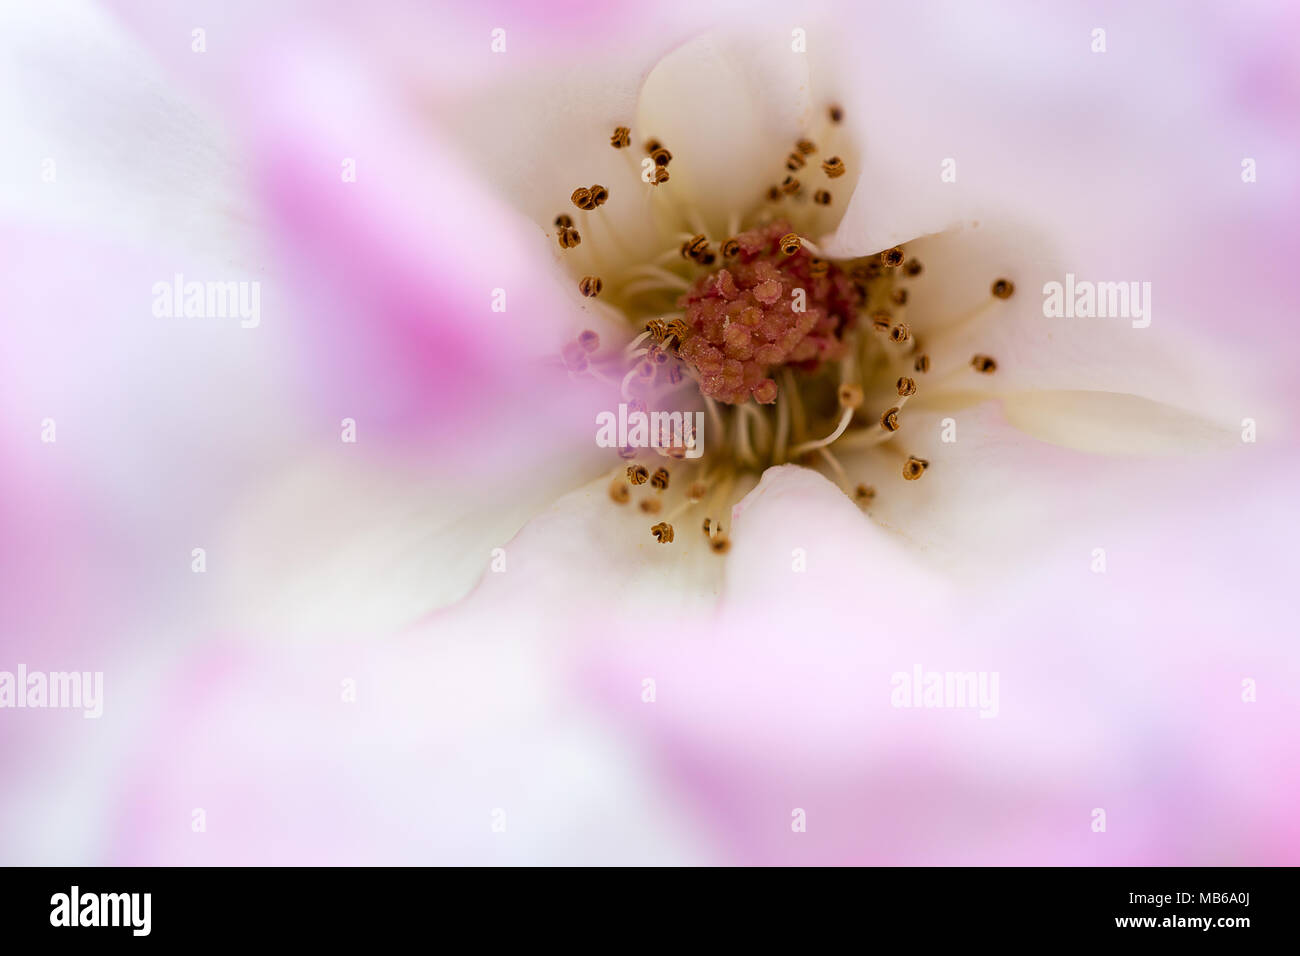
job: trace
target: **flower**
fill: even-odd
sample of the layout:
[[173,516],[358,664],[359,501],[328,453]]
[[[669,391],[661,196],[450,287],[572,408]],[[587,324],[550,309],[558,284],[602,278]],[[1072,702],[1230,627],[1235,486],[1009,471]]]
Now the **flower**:
[[[505,19],[513,43],[499,57],[448,9],[430,33],[418,12],[395,36],[335,11],[306,36],[273,28],[274,57],[235,12],[217,56],[196,57],[169,39],[158,48],[238,125],[284,274],[285,317],[299,320],[292,348],[315,387],[305,405],[324,438],[301,443],[303,466],[245,498],[228,539],[227,622],[276,638],[271,648],[233,643],[191,655],[154,735],[126,747],[135,784],[117,822],[119,860],[486,859],[818,861],[1083,861],[1094,851],[1071,814],[1109,800],[1137,822],[1113,852],[1132,862],[1203,861],[1206,845],[1160,825],[1172,795],[1199,798],[1184,827],[1216,807],[1257,810],[1267,827],[1231,830],[1237,860],[1268,859],[1284,802],[1218,787],[1164,723],[1188,686],[1208,697],[1196,727],[1245,775],[1286,766],[1295,733],[1270,721],[1251,765],[1232,750],[1244,726],[1233,670],[1293,667],[1267,633],[1283,618],[1264,608],[1243,616],[1256,640],[1234,661],[1196,619],[1232,620],[1202,600],[1163,632],[1159,610],[1180,596],[1168,562],[1204,593],[1217,578],[1184,547],[1193,526],[1249,553],[1271,554],[1266,539],[1234,531],[1242,417],[1277,423],[1270,382],[1241,370],[1242,341],[1224,331],[1225,307],[1268,314],[1277,298],[1269,283],[1182,282],[1190,267],[1223,269],[1216,230],[1260,246],[1232,175],[1207,186],[1205,129],[1183,121],[1152,128],[1146,101],[1223,108],[1216,90],[1154,87],[1197,62],[1173,42],[1153,65],[1090,58],[1083,36],[1045,32],[1037,14],[998,9],[834,9],[824,24],[788,25],[788,13],[745,7],[709,30],[692,9],[667,6],[653,25],[626,11]],[[609,485],[628,465],[592,443],[593,420],[663,368],[699,377],[709,455],[696,467],[646,459],[645,483]],[[998,722],[910,723],[886,701],[889,674],[919,665],[1003,673],[1009,693]],[[1142,321],[1051,320],[1038,290],[1068,279],[1151,282]],[[230,840],[211,847],[155,823],[187,800],[190,787],[236,826]],[[398,642],[285,647],[284,632],[371,634],[446,607]],[[1233,505],[1210,518],[1176,450],[1236,448],[1233,463],[1191,465]],[[1099,542],[1146,573],[1107,595],[1085,568]],[[462,820],[503,808],[533,841],[505,842]],[[175,36],[180,20],[122,6],[146,37]],[[1243,591],[1273,581],[1268,563],[1223,572]],[[354,420],[363,438],[342,465],[333,421]],[[643,59],[602,41],[629,36],[629,18],[646,35]],[[364,707],[339,710],[338,680],[357,681]],[[656,137],[650,183],[627,158]],[[809,840],[791,845],[790,812],[809,810]],[[1141,13],[1114,17],[1111,38],[1139,33]],[[804,177],[814,157],[816,186],[782,192],[779,176]],[[689,325],[651,348],[653,318]],[[1171,684],[1142,698],[1129,686],[1165,675]],[[338,820],[355,821],[339,845],[321,846]],[[961,838],[975,822],[997,817],[987,839]],[[303,759],[299,774],[278,768],[285,753]],[[803,288],[806,311],[785,305]]]

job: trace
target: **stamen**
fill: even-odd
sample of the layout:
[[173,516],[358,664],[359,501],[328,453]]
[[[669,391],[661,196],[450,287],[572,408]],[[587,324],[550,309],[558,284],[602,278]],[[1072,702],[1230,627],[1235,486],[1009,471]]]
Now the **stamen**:
[[609,194],[607,188],[599,184],[595,184],[590,187],[590,196],[595,207],[599,207],[607,201]]
[[792,256],[802,248],[802,243],[800,237],[795,233],[788,233],[780,238],[779,243],[780,251],[787,256]]
[[585,187],[578,187],[571,195],[571,202],[581,210],[588,211],[596,208],[596,204],[592,196],[590,188]]
[[645,497],[639,503],[639,508],[643,513],[650,514],[658,514],[662,508],[662,504],[659,498],[655,497]]
[[721,251],[724,258],[730,259],[735,257],[740,252],[739,241],[733,237],[726,240],[721,247]]
[[787,169],[793,172],[803,168],[807,162],[803,154],[796,150],[791,152],[787,157],[785,164]]
[[900,409],[897,407],[892,407],[883,413],[880,420],[881,427],[888,432],[894,432],[898,430],[900,426],[898,417]]
[[573,227],[573,219],[568,214],[559,214],[554,221],[554,224],[561,229],[567,229]]
[[823,172],[830,178],[837,178],[841,176],[846,172],[846,168],[842,159],[836,156],[823,160],[822,167]]
[[906,397],[915,394],[916,390],[916,384],[913,378],[906,377],[899,377],[896,384],[897,391],[899,396]]
[[903,466],[903,477],[907,480],[915,480],[919,479],[929,465],[928,461],[911,455]]
[[798,192],[800,188],[800,183],[798,179],[792,176],[786,176],[782,182],[780,187],[782,192],[788,195]]
[[971,366],[978,372],[984,374],[990,374],[996,371],[997,365],[996,361],[992,357],[982,354],[976,354],[970,361]]
[[583,277],[579,283],[579,288],[582,295],[586,297],[594,297],[600,294],[603,287],[603,282],[599,277],[589,275]]
[[581,243],[581,237],[579,233],[575,228],[569,227],[560,227],[557,233],[558,242],[562,249],[569,249],[575,247]]
[[906,276],[910,278],[914,278],[920,275],[923,271],[923,267],[920,261],[913,257],[905,263],[903,267],[903,271]]
[[650,185],[657,186],[669,180],[669,174],[667,169],[662,166],[657,166],[653,174]]
[[864,503],[873,500],[876,494],[875,489],[870,486],[863,484],[857,484],[855,491],[855,498],[860,502]]
[[730,544],[729,538],[719,532],[716,536],[712,537],[710,541],[710,546],[713,552],[719,554],[724,554],[729,550]]
[[608,490],[609,496],[611,500],[620,505],[626,504],[630,499],[630,491],[627,485],[615,478],[610,484]]
[[927,373],[930,367],[930,357],[926,354],[922,354],[917,357],[913,369],[919,373]]
[[801,153],[805,155],[809,155],[816,152],[816,146],[812,141],[805,139],[800,139],[796,144],[796,149]]
[[1014,283],[1007,279],[1003,278],[998,278],[992,285],[991,289],[992,293],[996,298],[1005,299],[1010,298],[1014,291]]
[[692,503],[697,503],[703,499],[708,491],[708,485],[703,481],[698,480],[691,483],[686,490],[686,497]]
[[657,167],[667,167],[672,159],[672,154],[666,149],[661,146],[651,152],[650,155]]
[[614,129],[610,142],[612,146],[617,149],[627,148],[630,144],[630,131],[629,127],[619,126]]
[[873,329],[878,332],[888,332],[892,325],[892,317],[891,313],[881,310],[872,313],[871,318]]
[[897,343],[906,343],[911,337],[910,328],[906,323],[901,323],[891,328],[890,333],[891,340]]
[[838,399],[840,407],[846,409],[856,409],[861,406],[864,398],[863,390],[860,385],[848,384],[842,384],[838,390]]
[[830,264],[827,260],[819,258],[813,258],[809,265],[809,271],[811,276],[816,279],[825,278],[829,271]]
[[881,262],[886,266],[893,268],[898,266],[904,262],[904,255],[900,247],[895,247],[884,251],[880,254]]
[[833,104],[829,107],[828,114],[831,122],[838,125],[843,120],[843,109],[837,104]]
[[832,198],[830,192],[824,189],[819,189],[815,191],[813,198],[814,202],[822,206],[830,205]]
[[833,444],[846,431],[854,413],[854,408],[846,408],[843,413],[836,429],[829,435],[823,439],[806,442],[791,449],[791,457],[796,458],[808,452]]
[[640,485],[646,483],[649,477],[648,469],[644,465],[634,464],[627,467],[627,477],[629,482],[633,485]]
[[658,468],[653,474],[650,479],[650,483],[653,488],[659,491],[664,491],[669,487],[670,474],[666,468]]
[[908,297],[908,290],[905,288],[896,288],[890,292],[890,299],[895,305],[902,306],[906,304]]

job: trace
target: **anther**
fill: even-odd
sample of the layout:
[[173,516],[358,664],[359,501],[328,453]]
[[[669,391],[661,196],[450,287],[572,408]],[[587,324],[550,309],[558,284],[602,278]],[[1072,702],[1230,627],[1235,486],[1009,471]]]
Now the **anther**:
[[802,168],[806,165],[806,160],[803,154],[796,150],[791,152],[786,159],[786,168],[792,172]]
[[901,323],[891,328],[890,333],[891,340],[897,343],[905,343],[911,338],[910,327],[904,323]]
[[830,204],[832,200],[832,197],[830,192],[824,189],[817,189],[814,194],[813,199],[815,203],[825,206]]
[[791,256],[798,252],[802,246],[800,238],[796,233],[788,233],[781,237],[779,241],[779,246],[781,253],[787,256]]
[[683,344],[692,331],[690,325],[685,319],[677,318],[667,323],[666,329],[667,335],[675,339],[678,345]]
[[610,140],[611,146],[617,149],[625,148],[630,145],[630,129],[624,126],[620,126],[615,128]]
[[714,526],[712,519],[706,516],[703,520],[702,527],[703,531],[706,535],[710,534],[711,530]]
[[557,231],[557,236],[559,244],[563,249],[567,249],[575,247],[581,242],[581,237],[579,233],[576,229],[569,227],[562,227]]
[[905,288],[899,288],[891,291],[890,298],[893,303],[900,306],[906,304],[908,297],[908,290]]
[[644,145],[644,149],[647,154],[652,154],[657,150],[663,148],[661,142],[651,137]]
[[629,482],[633,485],[640,485],[645,483],[649,477],[648,469],[644,466],[639,464],[628,465],[627,472],[627,477]]
[[916,480],[920,478],[929,465],[928,461],[910,455],[903,467],[903,477],[907,480]]
[[555,219],[554,223],[558,228],[563,229],[571,228],[573,225],[573,220],[568,214],[560,214]]
[[886,311],[877,311],[872,313],[871,318],[873,329],[878,332],[888,332],[892,325],[892,315]]
[[590,187],[590,195],[595,207],[599,207],[607,201],[609,194],[607,188],[599,184],[595,184]]
[[871,261],[855,264],[850,270],[850,276],[855,279],[861,281],[870,281],[880,277],[883,270],[879,261],[871,260]]
[[598,276],[583,276],[579,283],[579,288],[582,295],[586,297],[594,297],[600,294],[603,287],[602,281]]
[[792,176],[786,176],[782,182],[780,188],[782,192],[788,195],[796,193],[800,188],[800,184],[798,179]]
[[837,124],[841,123],[843,116],[843,110],[838,104],[834,104],[829,107],[828,114],[832,123]]
[[892,407],[883,413],[880,420],[881,427],[888,432],[893,432],[898,430],[899,426],[899,413],[900,409],[897,407]]
[[894,247],[884,251],[880,255],[881,262],[886,266],[893,268],[898,266],[904,262],[904,255],[900,247]]
[[824,278],[829,272],[830,263],[826,260],[818,258],[813,258],[809,265],[810,275],[814,278]]
[[657,167],[664,167],[668,166],[672,158],[672,154],[666,149],[661,146],[651,152],[650,155]]
[[811,141],[806,139],[802,139],[796,142],[796,149],[801,153],[805,155],[810,155],[816,151],[816,145]]
[[843,175],[846,170],[843,160],[836,156],[824,160],[822,164],[822,171],[830,178],[837,178]]
[[906,276],[910,278],[914,278],[920,275],[923,271],[923,267],[920,261],[916,257],[906,261],[903,267],[903,271]]
[[664,544],[671,543],[674,537],[674,533],[671,525],[665,522],[660,522],[650,528],[651,533],[659,543]]
[[841,384],[838,390],[838,400],[841,408],[846,408],[856,409],[861,406],[864,396],[862,388],[860,386],[852,384]]
[[683,242],[680,252],[683,258],[695,259],[699,259],[708,251],[708,242],[706,236],[702,234],[697,234]]
[[662,342],[667,338],[668,332],[668,324],[665,320],[659,319],[652,319],[647,322],[646,329],[650,334],[652,339],[656,342]]
[[855,491],[855,498],[860,502],[868,502],[874,499],[876,493],[873,487],[863,484],[857,484]]
[[928,355],[922,354],[917,357],[914,364],[914,370],[920,373],[927,373],[930,367],[930,360]]
[[648,497],[641,500],[638,504],[639,509],[644,513],[649,514],[658,514],[661,510],[662,506],[661,501],[658,497]]
[[666,490],[669,486],[670,474],[666,468],[658,468],[653,474],[650,479],[650,483],[653,488],[660,491]]
[[729,538],[720,532],[718,535],[710,539],[710,547],[713,552],[719,554],[724,554],[729,550],[730,544]]
[[686,496],[691,503],[697,503],[703,499],[708,491],[708,487],[706,483],[702,481],[694,481],[687,487]]
[[996,371],[997,365],[996,361],[992,357],[982,354],[976,354],[970,361],[971,366],[978,372],[984,374],[990,374]]
[[651,185],[657,186],[669,180],[669,174],[667,169],[662,166],[656,166],[651,179]]
[[577,342],[586,353],[591,353],[597,350],[600,344],[600,339],[598,334],[592,330],[585,330],[579,334]]
[[620,505],[625,504],[630,500],[630,491],[626,484],[616,479],[609,484],[608,493],[611,500]]
[[897,392],[900,397],[906,397],[915,394],[917,389],[915,380],[909,377],[899,377],[896,383]]
[[593,209],[597,206],[588,187],[578,187],[571,195],[571,202],[581,210],[588,211]]
[[998,278],[992,285],[991,289],[992,293],[996,298],[1003,299],[1009,298],[1014,293],[1014,285],[1010,280],[1003,278]]
[[739,243],[737,239],[733,237],[726,240],[721,247],[721,251],[724,258],[734,258],[739,252]]

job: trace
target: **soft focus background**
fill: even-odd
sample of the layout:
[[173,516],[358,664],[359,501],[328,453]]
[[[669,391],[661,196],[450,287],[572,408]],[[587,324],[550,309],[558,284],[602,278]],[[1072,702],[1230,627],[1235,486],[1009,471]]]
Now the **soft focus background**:
[[[0,5],[0,416],[0,670],[103,671],[105,713],[0,709],[0,863],[777,863],[1294,864],[1300,861],[1300,629],[1297,625],[1296,383],[1300,177],[1300,22],[1293,4],[1013,4],[819,5],[537,3],[63,2]],[[1101,277],[1154,280],[1157,342],[1174,361],[1208,355],[1206,379],[1178,380],[1188,406],[1258,420],[1259,442],[1222,453],[1106,459],[1038,442],[995,448],[1004,471],[978,470],[929,519],[985,529],[971,566],[902,548],[822,480],[791,469],[770,476],[735,524],[735,545],[713,595],[607,547],[599,503],[578,490],[608,463],[585,444],[592,395],[554,389],[531,363],[585,323],[535,224],[555,145],[589,118],[602,128],[632,113],[640,83],[662,55],[696,34],[766,26],[781,37],[806,24],[811,55],[833,50],[829,98],[862,102],[886,215],[909,216],[912,178],[950,150],[1083,249]],[[891,673],[925,669],[1000,672],[1000,716],[891,708]],[[261,320],[155,318],[152,286],[174,277],[261,282]],[[788,573],[792,548],[816,557],[806,577]],[[509,313],[488,312],[489,289],[511,289]],[[510,569],[483,577],[495,547],[506,547]],[[358,183],[340,184],[343,158],[358,159]],[[1088,52],[1093,28],[1107,29],[1107,54]],[[507,29],[508,54],[489,53],[495,27]],[[1256,159],[1258,182],[1241,182],[1241,158]],[[1109,556],[1104,576],[1088,569],[1096,546]],[[357,421],[357,443],[339,441],[342,419]]]

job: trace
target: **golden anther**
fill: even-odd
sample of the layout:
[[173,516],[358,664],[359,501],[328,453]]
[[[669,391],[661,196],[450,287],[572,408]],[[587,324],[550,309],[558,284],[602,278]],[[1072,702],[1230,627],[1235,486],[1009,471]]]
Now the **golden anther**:
[[644,145],[644,149],[647,154],[652,154],[657,150],[663,148],[661,143],[657,139],[651,138]]
[[660,319],[652,319],[647,322],[646,327],[646,331],[650,332],[652,339],[656,342],[662,342],[668,336],[667,325],[667,321]]
[[798,192],[800,188],[800,184],[798,179],[792,176],[786,176],[782,182],[780,188],[782,192],[788,195]]
[[575,206],[582,210],[587,211],[595,208],[595,203],[592,197],[590,188],[585,187],[578,187],[571,195],[571,200]]
[[996,361],[992,357],[982,354],[975,354],[970,361],[971,366],[978,372],[984,374],[990,374],[996,371],[997,365]]
[[915,394],[917,389],[916,384],[914,379],[907,377],[899,377],[896,383],[897,392],[900,397],[906,397]]
[[600,344],[600,339],[598,334],[592,330],[585,330],[579,334],[577,341],[582,348],[586,353],[591,353],[597,350]]
[[817,189],[814,194],[813,199],[815,203],[823,206],[830,205],[832,198],[831,193],[824,189]]
[[891,432],[897,431],[899,427],[899,413],[900,409],[897,407],[892,407],[883,413],[880,420],[881,427],[886,431]]
[[906,276],[910,278],[914,278],[920,275],[923,271],[923,267],[920,261],[915,258],[913,258],[906,261],[903,267],[903,271]]
[[721,247],[721,251],[724,258],[733,258],[739,253],[740,249],[738,240],[735,237],[725,240]]
[[860,386],[846,383],[839,386],[838,393],[838,400],[841,408],[847,408],[856,409],[861,406],[864,397],[863,390]]
[[655,169],[651,179],[651,185],[657,186],[669,180],[669,174],[667,169],[658,165]]
[[880,260],[885,266],[892,267],[896,267],[904,261],[904,255],[900,247],[894,247],[884,251],[880,255]]
[[870,281],[880,277],[882,273],[883,269],[879,261],[873,259],[869,261],[855,264],[850,270],[851,277],[860,281]]
[[628,465],[627,472],[627,477],[629,482],[633,485],[640,485],[645,483],[649,477],[648,469],[643,465],[638,464]]
[[911,339],[910,327],[903,322],[891,328],[890,333],[891,340],[897,343],[904,343]]
[[814,278],[824,278],[828,273],[830,265],[828,261],[818,258],[813,258],[809,265],[810,275]]
[[680,251],[683,258],[693,259],[698,260],[704,256],[708,250],[708,242],[706,237],[702,234],[697,234],[683,242]]
[[928,468],[929,462],[923,459],[911,456],[903,466],[903,477],[907,480],[917,480],[923,473]]
[[611,146],[617,149],[625,148],[630,145],[630,129],[624,126],[620,126],[615,128],[610,140]]
[[837,178],[843,175],[846,170],[843,160],[837,156],[823,160],[822,166],[823,172],[830,178]]
[[708,491],[708,487],[705,482],[696,480],[687,487],[686,496],[691,502],[696,503],[703,499]]
[[888,332],[892,325],[892,314],[884,310],[871,313],[871,318],[873,329],[878,332]]
[[768,201],[779,201],[782,195],[780,188],[777,186],[770,186],[765,194]]
[[787,156],[785,165],[787,169],[793,172],[804,167],[807,162],[803,154],[797,151],[793,151]]
[[890,298],[893,303],[900,306],[906,304],[908,296],[908,290],[905,288],[898,288],[891,291]]
[[660,147],[650,152],[650,156],[658,167],[664,167],[668,166],[672,158],[672,154],[666,148]]
[[643,513],[650,514],[658,514],[661,510],[662,505],[660,499],[656,497],[649,497],[642,499],[639,503],[639,508]]
[[811,141],[806,139],[802,139],[796,142],[796,149],[801,153],[805,155],[809,155],[816,152],[816,145]]
[[834,104],[829,107],[828,113],[831,123],[838,124],[843,120],[843,110],[838,104]]
[[567,228],[563,227],[558,230],[557,235],[559,245],[564,249],[568,249],[577,246],[581,241],[581,237],[579,233],[576,229],[569,227]]
[[676,318],[667,323],[666,330],[668,336],[676,340],[677,345],[682,344],[691,333],[692,329],[689,323],[684,318]]
[[930,360],[928,355],[922,354],[917,357],[914,364],[914,370],[920,373],[927,373],[930,367]]
[[564,229],[571,228],[573,225],[573,220],[568,214],[559,214],[553,223],[559,228]]
[[615,479],[610,484],[608,490],[609,496],[611,500],[618,504],[626,504],[630,499],[630,491],[625,483]]
[[1014,293],[1014,285],[1010,280],[1003,278],[999,278],[993,283],[991,289],[993,295],[998,298],[1003,299],[1009,298]]
[[798,252],[802,247],[802,243],[799,237],[796,233],[788,233],[781,237],[779,244],[780,251],[787,256],[791,256]]
[[876,493],[873,487],[863,484],[857,484],[855,491],[855,498],[860,502],[868,502],[874,499]]
[[582,295],[586,297],[594,297],[600,294],[603,287],[602,281],[598,276],[583,276],[579,283],[579,288]]
[[650,479],[651,486],[657,490],[662,491],[667,489],[669,485],[670,474],[666,468],[658,468],[653,474]]
[[724,554],[729,550],[730,544],[729,538],[720,532],[718,535],[710,539],[710,547],[713,552],[719,554]]
[[595,207],[599,207],[607,201],[609,194],[607,188],[599,184],[595,184],[590,187],[590,197]]
[[697,260],[698,264],[705,266],[711,266],[716,260],[716,255],[712,251],[706,250]]
[[664,544],[671,543],[674,537],[674,533],[671,525],[665,522],[660,522],[650,528],[651,533],[659,543]]

